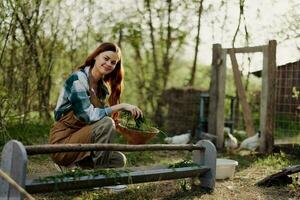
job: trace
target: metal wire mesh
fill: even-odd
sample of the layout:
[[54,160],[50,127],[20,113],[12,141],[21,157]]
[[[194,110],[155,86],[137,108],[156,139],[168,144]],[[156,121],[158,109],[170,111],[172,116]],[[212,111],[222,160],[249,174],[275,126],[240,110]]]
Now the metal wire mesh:
[[300,143],[300,98],[299,94],[300,86],[300,61],[298,61],[293,63],[289,63],[285,65],[278,66],[276,70],[276,86],[275,121],[275,143]]
[[[193,136],[200,134],[202,132],[207,132],[208,126],[209,100],[209,95],[208,91],[199,89],[191,88],[172,88],[165,91],[162,97],[164,102],[167,109],[166,120],[166,130],[169,134],[174,135],[191,132]],[[233,118],[234,112],[234,106],[233,108],[235,98],[231,96],[226,96],[225,100],[225,104],[227,104],[228,109],[225,110],[225,126],[227,126],[233,130],[234,122]]]

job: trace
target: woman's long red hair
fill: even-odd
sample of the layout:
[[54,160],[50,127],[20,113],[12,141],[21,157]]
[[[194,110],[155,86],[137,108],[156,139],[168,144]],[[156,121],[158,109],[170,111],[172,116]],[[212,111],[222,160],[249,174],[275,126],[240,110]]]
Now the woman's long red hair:
[[[83,69],[87,66],[94,67],[95,61],[95,57],[101,53],[107,51],[112,51],[117,53],[119,57],[119,60],[116,65],[114,70],[110,73],[104,76],[104,81],[108,84],[109,84],[111,91],[111,93],[109,97],[108,102],[110,106],[115,105],[120,103],[120,98],[122,91],[123,87],[124,71],[122,64],[122,57],[120,48],[115,44],[106,42],[107,43],[103,43],[100,45],[90,54],[82,65],[77,68],[79,69]],[[118,117],[118,113],[114,113],[112,117],[115,119]]]

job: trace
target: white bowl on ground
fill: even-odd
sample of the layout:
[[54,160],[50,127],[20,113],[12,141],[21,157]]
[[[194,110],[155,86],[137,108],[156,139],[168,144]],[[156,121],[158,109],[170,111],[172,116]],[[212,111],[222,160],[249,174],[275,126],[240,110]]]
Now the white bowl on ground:
[[228,159],[218,158],[216,164],[216,179],[224,179],[232,177],[234,175],[235,169],[238,164],[238,162],[237,161]]

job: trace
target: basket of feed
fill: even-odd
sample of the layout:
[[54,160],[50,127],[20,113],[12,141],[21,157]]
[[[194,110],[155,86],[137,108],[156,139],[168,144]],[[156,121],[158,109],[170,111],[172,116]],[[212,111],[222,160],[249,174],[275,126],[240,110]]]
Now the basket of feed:
[[125,138],[129,145],[130,144],[145,144],[147,143],[154,137],[159,133],[159,130],[151,125],[150,124],[145,118],[141,118],[133,119],[130,114],[131,113],[125,112],[123,112],[121,116],[121,120],[117,123],[116,127],[118,132]]

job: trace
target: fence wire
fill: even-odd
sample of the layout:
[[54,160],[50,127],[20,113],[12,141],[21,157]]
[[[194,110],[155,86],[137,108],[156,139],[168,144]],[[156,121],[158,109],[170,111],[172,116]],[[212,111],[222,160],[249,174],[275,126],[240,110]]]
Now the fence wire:
[[275,121],[275,143],[300,143],[300,97],[299,93],[300,89],[300,61],[291,63],[277,67],[276,72],[276,86]]

